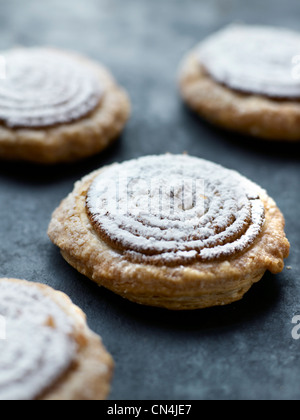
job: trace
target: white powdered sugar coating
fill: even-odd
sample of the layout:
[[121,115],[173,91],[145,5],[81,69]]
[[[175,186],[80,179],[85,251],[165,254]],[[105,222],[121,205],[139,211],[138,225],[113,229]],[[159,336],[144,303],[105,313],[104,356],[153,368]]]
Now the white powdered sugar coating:
[[276,98],[300,98],[300,77],[296,73],[297,69],[296,65],[300,63],[300,34],[290,30],[272,27],[240,25],[231,25],[211,36],[199,45],[197,54],[200,62],[215,80],[233,89],[248,93],[259,94]]
[[133,262],[143,262],[151,264],[167,265],[188,264],[198,260],[206,261],[229,257],[249,248],[260,234],[265,220],[265,210],[259,195],[262,190],[256,185],[237,173],[207,161],[183,155],[165,155],[161,156],[150,156],[127,162],[104,169],[91,185],[87,197],[87,209],[91,222],[101,238],[117,251]]
[[64,123],[69,123],[85,116],[94,109],[99,103],[103,93],[100,83],[92,71],[76,59],[54,50],[39,48],[29,48],[12,50],[1,54],[4,60],[6,77],[0,81],[0,120],[9,127],[31,127],[35,128],[51,126]]
[[0,400],[32,400],[38,397],[44,391],[68,369],[74,357],[76,350],[75,341],[70,337],[73,329],[72,322],[68,316],[59,308],[57,304],[35,287],[31,287],[10,281],[0,280],[0,314],[6,321],[6,340],[0,340]]

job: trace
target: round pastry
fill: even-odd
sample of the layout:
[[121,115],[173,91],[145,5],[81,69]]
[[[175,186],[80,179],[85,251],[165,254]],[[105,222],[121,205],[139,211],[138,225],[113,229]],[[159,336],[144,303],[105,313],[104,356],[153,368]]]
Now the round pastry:
[[300,34],[286,29],[260,26],[236,25],[231,25],[201,42],[185,59],[180,72],[180,90],[185,101],[196,112],[210,122],[224,128],[252,136],[272,140],[283,140],[296,141],[300,140]]
[[73,161],[96,154],[108,146],[121,132],[129,116],[130,107],[127,95],[116,83],[108,71],[99,64],[95,63],[88,59],[76,54],[48,48],[18,48],[1,53],[2,61],[5,65],[5,77],[0,80],[0,158],[6,159],[21,160],[44,164],[50,164]]
[[62,203],[54,213],[49,228],[50,239],[61,249],[62,257],[80,272],[99,284],[132,301],[142,304],[178,310],[194,309],[228,304],[242,298],[254,283],[260,281],[267,269],[276,274],[283,270],[285,257],[289,255],[289,245],[284,232],[284,218],[274,202],[265,191],[236,172],[207,161],[183,155],[164,155],[146,157],[106,167],[89,175],[76,184],[74,190]]
[[74,306],[67,296],[47,286],[20,280],[10,279],[0,279],[0,400],[101,400],[106,398],[109,393],[113,367],[112,359],[103,346],[98,336],[91,332],[87,326],[84,314],[78,307]]

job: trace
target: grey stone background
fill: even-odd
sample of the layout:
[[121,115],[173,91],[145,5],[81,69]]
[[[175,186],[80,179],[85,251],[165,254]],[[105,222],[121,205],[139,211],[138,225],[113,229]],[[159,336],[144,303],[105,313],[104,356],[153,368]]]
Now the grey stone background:
[[[199,120],[181,102],[176,87],[177,70],[182,56],[204,36],[232,21],[280,25],[298,29],[299,25],[300,0],[275,1],[271,0],[208,0],[0,0],[0,50],[17,45],[48,45],[77,50],[108,65],[118,80],[129,91],[133,107],[132,118],[120,140],[105,153],[77,164],[49,168],[0,162],[0,276],[16,277],[45,283],[67,293],[87,314],[90,327],[101,334],[117,365],[110,399],[300,399],[300,342],[291,338],[293,316],[300,311],[299,173],[299,146],[259,142],[216,129]],[[277,276],[269,274],[247,294],[244,300],[227,307],[187,313],[176,313],[137,306],[97,287],[66,264],[47,238],[47,227],[53,210],[71,190],[75,181],[101,165],[149,154],[168,152],[177,153],[187,152],[237,170],[263,186],[274,198],[286,216],[288,236],[293,247],[287,265],[292,268]]]

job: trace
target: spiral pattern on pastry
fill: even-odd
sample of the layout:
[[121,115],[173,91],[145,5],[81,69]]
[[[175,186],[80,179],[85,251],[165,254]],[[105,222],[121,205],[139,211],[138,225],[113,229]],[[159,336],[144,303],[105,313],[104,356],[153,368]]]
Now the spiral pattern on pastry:
[[300,36],[298,32],[286,29],[266,26],[233,24],[207,38],[198,46],[197,55],[200,63],[217,82],[239,91],[284,99],[292,98],[300,99],[299,67],[300,57],[299,52]]
[[147,157],[111,166],[101,171],[90,187],[87,196],[87,210],[91,223],[102,240],[115,250],[134,263],[141,263],[170,266],[191,264],[197,261],[210,261],[229,258],[250,248],[261,233],[265,222],[265,208],[260,198],[261,188],[236,172],[204,160],[187,156],[164,155]]
[[100,102],[103,92],[100,83],[92,70],[80,60],[58,51],[40,48],[10,50],[2,54],[4,60],[6,77],[0,81],[0,120],[8,127],[40,128],[70,123],[80,119],[95,109]]
[[0,306],[1,324],[5,320],[6,339],[0,340],[0,400],[32,400],[38,397],[66,372],[73,360],[76,349],[75,343],[71,337],[73,326],[68,316],[49,298],[36,288],[6,280],[0,280]]

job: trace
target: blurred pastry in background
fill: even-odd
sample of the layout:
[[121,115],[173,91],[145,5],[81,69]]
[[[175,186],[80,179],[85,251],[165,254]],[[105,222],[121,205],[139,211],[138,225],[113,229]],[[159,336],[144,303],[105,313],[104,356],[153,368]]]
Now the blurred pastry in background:
[[69,298],[64,294],[44,285],[15,279],[0,279],[0,400],[102,400],[107,398],[109,392],[113,369],[113,363],[112,359],[103,346],[99,337],[88,328],[85,316],[79,308],[73,305]]
[[99,153],[108,146],[118,137],[129,117],[130,107],[128,96],[122,88],[118,86],[111,74],[101,65],[76,53],[67,52],[49,48],[18,48],[1,52],[2,73],[0,83],[0,158],[12,160],[23,160],[43,164],[51,164],[75,161]]
[[288,29],[251,25],[233,24],[202,41],[184,60],[180,72],[180,91],[185,102],[197,113],[206,120],[223,128],[256,137],[271,140],[300,141],[300,33]]

